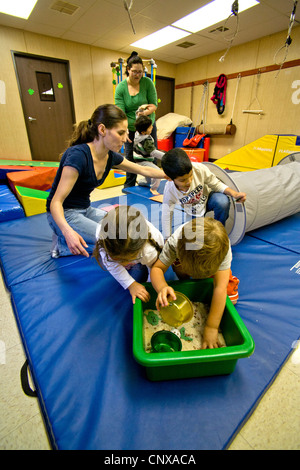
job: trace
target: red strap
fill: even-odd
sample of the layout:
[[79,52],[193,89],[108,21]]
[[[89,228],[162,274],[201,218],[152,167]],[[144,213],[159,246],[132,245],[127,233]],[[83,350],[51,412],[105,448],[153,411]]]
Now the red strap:
[[213,102],[217,107],[218,114],[222,114],[224,112],[225,106],[226,96],[227,78],[225,74],[220,74],[218,78],[214,89],[214,93],[211,99]]

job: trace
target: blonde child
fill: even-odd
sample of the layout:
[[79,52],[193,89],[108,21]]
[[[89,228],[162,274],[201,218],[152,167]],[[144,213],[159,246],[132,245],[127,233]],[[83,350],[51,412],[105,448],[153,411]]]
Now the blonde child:
[[96,236],[97,240],[94,252],[97,261],[102,268],[107,269],[110,273],[121,285],[124,289],[128,289],[132,298],[133,305],[137,297],[146,302],[150,299],[149,294],[144,286],[140,283],[136,281],[130,271],[139,266],[145,268],[142,274],[144,277],[143,282],[147,281],[148,271],[157,260],[163,245],[163,238],[161,233],[149,222],[145,218],[138,209],[133,206],[118,206],[108,212],[99,225]]
[[196,218],[179,227],[169,238],[164,246],[159,258],[153,266],[150,273],[152,285],[158,294],[156,302],[157,309],[168,305],[168,300],[176,298],[173,288],[167,284],[164,275],[168,268],[177,258],[180,262],[180,266],[173,268],[179,278],[191,277],[198,279],[213,277],[214,287],[209,313],[203,335],[203,349],[219,347],[218,338],[218,330],[224,310],[226,301],[232,256],[230,244],[225,228],[220,222],[208,217],[206,218]]

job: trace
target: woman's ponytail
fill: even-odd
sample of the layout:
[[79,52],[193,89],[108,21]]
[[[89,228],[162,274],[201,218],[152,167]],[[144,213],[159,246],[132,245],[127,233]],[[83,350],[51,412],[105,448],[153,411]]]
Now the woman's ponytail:
[[98,126],[103,123],[107,129],[111,129],[117,125],[121,121],[127,120],[126,114],[119,108],[113,104],[106,104],[98,107],[96,109],[89,120],[81,121],[75,128],[68,144],[68,146],[72,146],[85,143],[92,142],[95,138],[99,138]]
[[75,128],[72,135],[68,145],[71,146],[91,142],[95,139],[94,138],[98,136],[98,126],[93,126],[91,120],[87,120],[89,121],[81,121]]

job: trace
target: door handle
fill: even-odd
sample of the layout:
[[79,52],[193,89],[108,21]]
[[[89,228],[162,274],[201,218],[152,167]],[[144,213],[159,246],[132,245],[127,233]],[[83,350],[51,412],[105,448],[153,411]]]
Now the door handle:
[[36,118],[30,117],[29,115],[28,120],[31,121],[36,121]]

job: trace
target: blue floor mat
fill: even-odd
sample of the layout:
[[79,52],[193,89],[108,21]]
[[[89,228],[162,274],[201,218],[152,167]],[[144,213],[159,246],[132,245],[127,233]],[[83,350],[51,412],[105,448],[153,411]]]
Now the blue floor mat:
[[50,251],[52,239],[52,232],[48,224],[46,214],[37,215],[3,223],[0,224],[0,261],[6,287],[10,289],[12,285],[29,280],[35,277],[61,268],[66,265],[80,262],[84,258],[83,256],[54,259],[50,258]]
[[248,233],[251,236],[276,245],[299,254],[300,254],[300,212],[288,217],[283,219],[275,223],[259,228]]
[[[149,198],[153,197],[153,195],[150,190],[150,187],[144,186],[135,185],[135,186],[123,188],[122,191],[126,194],[131,194],[149,199]],[[165,183],[166,185],[166,180],[162,180],[157,190],[160,194],[163,194]]]
[[[295,256],[277,247],[248,237],[234,250],[235,260],[233,270],[241,278],[240,297],[237,309],[254,339],[257,348],[252,356],[238,361],[235,371],[230,376],[223,376],[152,383],[147,380],[143,368],[135,362],[132,352],[132,305],[128,294],[111,277],[96,266],[92,260],[85,259],[82,263],[65,267],[12,287],[13,303],[42,407],[53,447],[61,449],[92,449],[165,450],[222,449],[226,447],[252,411],[292,350],[292,344],[299,336],[299,313],[298,278],[289,271],[289,266],[295,262]],[[282,271],[290,273],[282,279]]]
[[[300,336],[299,306],[299,275],[292,268],[299,260],[299,253],[247,234],[240,244],[233,247],[232,272],[240,279],[239,300],[236,307],[254,340],[256,348],[253,356],[239,360],[233,373],[225,376],[158,382],[148,382],[143,367],[135,362],[132,351],[132,306],[130,297],[110,275],[99,267],[94,258],[66,257],[62,265],[59,260],[46,259],[45,245],[49,243],[49,234],[45,233],[45,219],[43,215],[22,219],[25,225],[20,225],[21,219],[4,231],[0,229],[0,253],[4,275],[12,280],[10,286],[14,310],[48,432],[53,448],[61,449],[164,450],[197,450],[226,448],[252,412],[291,352],[293,343]],[[121,197],[95,203],[108,205],[126,201]],[[153,206],[154,218],[159,224],[159,204]],[[126,203],[139,204],[141,200],[132,194]],[[141,204],[142,211],[151,208],[148,204]]]

